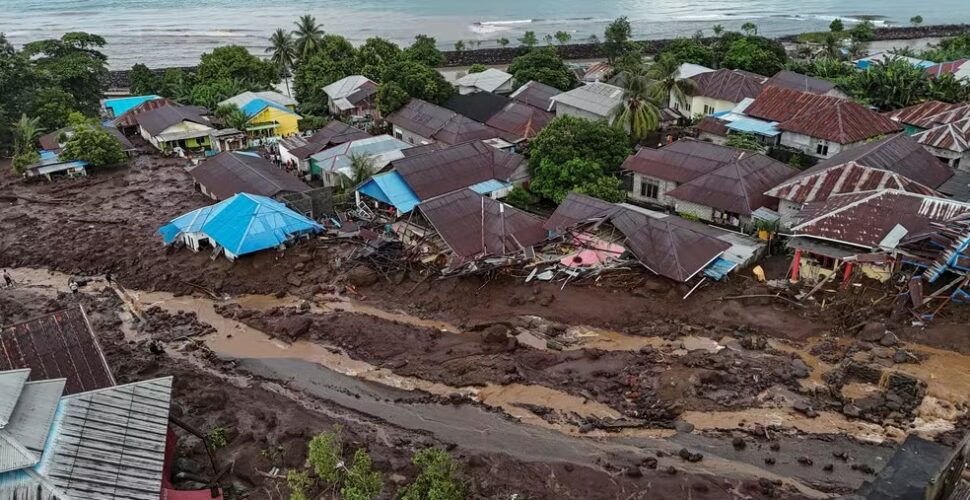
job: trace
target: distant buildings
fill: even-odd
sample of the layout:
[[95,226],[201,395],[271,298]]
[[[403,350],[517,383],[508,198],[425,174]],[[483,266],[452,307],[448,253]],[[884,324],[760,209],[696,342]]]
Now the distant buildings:
[[379,85],[362,75],[352,75],[344,78],[324,87],[323,91],[328,97],[328,106],[331,114],[335,116],[360,118],[367,117],[373,119],[379,116],[376,106],[376,96]]

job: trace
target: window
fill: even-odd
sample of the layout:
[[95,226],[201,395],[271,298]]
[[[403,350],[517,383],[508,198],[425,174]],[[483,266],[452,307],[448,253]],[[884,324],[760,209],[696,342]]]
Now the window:
[[691,112],[691,104],[689,101],[685,103],[685,109],[687,112]]
[[828,154],[829,145],[828,145],[827,141],[825,142],[821,142],[817,144],[816,149],[817,154],[821,155],[822,156],[827,156]]
[[656,200],[659,198],[659,184],[653,182],[641,181],[640,192],[641,197],[648,198]]
[[715,108],[712,106],[704,104],[704,114],[707,115],[713,114],[715,112]]
[[395,138],[399,140],[401,140],[403,139],[403,135],[400,130],[395,130],[394,133]]
[[674,109],[679,111],[679,102],[674,101]]

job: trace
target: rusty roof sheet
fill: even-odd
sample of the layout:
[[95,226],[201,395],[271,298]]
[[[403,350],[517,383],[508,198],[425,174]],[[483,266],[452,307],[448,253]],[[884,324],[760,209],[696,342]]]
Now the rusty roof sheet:
[[525,139],[531,139],[551,121],[554,115],[541,109],[518,102],[513,101],[508,104],[500,111],[489,119],[485,124],[504,133],[514,142]]
[[294,176],[285,172],[268,161],[257,155],[239,152],[224,152],[206,160],[190,171],[190,175],[200,184],[206,187],[207,191],[215,195],[218,200],[224,200],[240,193],[246,193],[270,197],[287,192],[304,192],[311,188]]
[[67,380],[65,393],[70,394],[113,386],[114,380],[101,348],[82,308],[78,307],[59,311],[0,329],[0,371],[18,369],[30,369],[30,380],[39,380],[62,378]]
[[798,91],[782,87],[772,86],[767,88],[745,109],[745,114],[760,119],[779,122],[778,129],[801,134],[842,144],[850,144],[881,135],[897,132],[902,128],[898,123],[850,100]]
[[687,201],[746,216],[750,215],[755,210],[762,207],[774,208],[778,205],[775,199],[764,194],[766,190],[795,175],[797,171],[785,164],[764,155],[748,153],[742,157],[687,182],[668,192],[667,195],[676,199]]
[[953,123],[970,117],[970,104],[963,103],[948,110],[944,111],[915,120],[911,125],[921,128],[926,129],[932,128],[941,125]]
[[615,204],[580,193],[569,192],[543,226],[552,233],[559,233],[580,223],[601,219],[608,217],[618,211],[619,207]]
[[530,81],[519,88],[509,96],[511,99],[545,111],[551,111],[553,104],[551,98],[563,92],[554,87],[535,81]]
[[755,98],[762,92],[767,78],[753,73],[735,70],[721,69],[714,71],[702,73],[689,78],[697,85],[691,95],[702,96],[737,103],[746,98]]
[[687,281],[701,271],[729,248],[730,244],[671,221],[674,217],[659,219],[624,208],[611,218],[611,223],[626,236],[626,246],[646,268],[655,273],[679,282]]
[[146,101],[130,109],[113,120],[112,124],[118,127],[133,127],[139,125],[135,117],[139,114],[165,106],[177,105],[176,101],[166,98],[159,98]]
[[494,179],[509,182],[514,174],[524,163],[524,158],[520,155],[503,151],[487,145],[480,141],[473,141],[419,155],[412,156],[397,160],[392,163],[393,167],[420,199],[426,200],[488,180]]
[[694,126],[695,130],[722,137],[727,137],[729,130],[727,127],[728,122],[724,120],[708,115],[703,118]]
[[462,189],[421,203],[418,207],[454,254],[456,264],[481,258],[502,256],[517,252],[546,240],[547,234],[540,218],[485,196],[480,195],[469,189]]
[[791,201],[795,203],[804,203],[822,201],[833,195],[884,189],[897,189],[927,195],[937,194],[934,190],[895,172],[868,167],[852,161],[806,175],[799,175],[765,192],[769,196]]
[[905,235],[923,232],[931,228],[931,223],[948,220],[955,216],[970,212],[970,204],[898,190],[886,190],[836,195],[832,196],[825,201],[806,204],[797,217],[799,223],[792,228],[793,234],[812,237],[872,249],[878,248],[884,242],[893,249],[899,240],[885,242],[898,225],[905,229]]
[[913,137],[920,145],[927,146],[962,153],[970,150],[970,117],[962,120],[942,125],[917,133]]
[[927,73],[931,75],[936,76],[943,74],[954,74],[960,71],[963,65],[967,64],[969,60],[965,58],[952,61],[942,62],[926,68]]
[[915,125],[918,123],[925,123],[924,120],[935,115],[941,114],[959,107],[959,105],[935,100],[930,100],[896,110],[883,113],[882,114],[887,117],[901,123]]
[[747,152],[741,150],[708,142],[688,138],[676,141],[659,149],[642,148],[635,154],[627,158],[620,168],[645,175],[679,183],[684,183],[714,170],[742,156]]
[[420,99],[411,99],[405,106],[388,116],[386,121],[424,137],[431,138],[449,122],[456,114],[455,112]]
[[766,86],[777,86],[810,93],[819,94],[825,94],[838,86],[833,82],[786,70],[781,70],[766,81]]

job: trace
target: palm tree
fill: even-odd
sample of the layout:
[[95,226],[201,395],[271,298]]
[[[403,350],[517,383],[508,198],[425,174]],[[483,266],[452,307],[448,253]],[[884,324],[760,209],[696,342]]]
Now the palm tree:
[[216,109],[215,114],[223,119],[227,127],[242,131],[245,131],[249,120],[245,113],[239,108],[233,105],[224,105]]
[[33,148],[34,142],[43,130],[39,125],[40,121],[40,117],[29,118],[26,114],[22,114],[19,120],[12,124],[14,136],[14,147],[15,155]]
[[679,77],[679,65],[673,54],[663,53],[645,73],[647,78],[654,81],[653,87],[654,97],[658,102],[668,103],[671,95],[682,108],[686,108],[687,98],[696,88],[696,83],[692,80]]
[[505,37],[501,37],[496,40],[496,42],[499,46],[505,48],[508,44],[509,46],[510,41],[509,39]]
[[351,175],[340,173],[341,179],[342,187],[347,188],[352,188],[361,184],[369,179],[374,174],[374,161],[372,157],[364,154],[356,153],[352,153],[350,159]]
[[723,25],[719,24],[715,24],[712,28],[713,33],[716,37],[720,37],[723,32],[724,32],[724,28]]
[[622,71],[617,77],[617,83],[623,90],[622,102],[613,110],[612,115],[614,119],[613,125],[625,129],[630,135],[632,141],[639,142],[660,125],[660,110],[662,106],[656,98],[653,84],[647,76],[645,69],[641,66]]
[[298,28],[292,32],[296,38],[296,42],[295,46],[297,55],[300,59],[305,59],[320,48],[324,31],[321,25],[317,24],[314,16],[307,14],[300,17],[298,22],[294,23]]
[[289,71],[293,66],[294,61],[296,57],[296,49],[291,34],[287,33],[284,29],[278,28],[270,38],[270,46],[264,50],[268,53],[272,53],[271,61],[280,68],[281,75],[286,83],[287,95],[290,96],[289,79],[288,81]]
[[565,45],[572,39],[572,35],[565,31],[557,31],[554,35],[556,39],[561,45]]
[[552,44],[553,38],[555,37],[551,34],[546,33],[543,38],[547,46]]
[[758,31],[757,25],[752,22],[746,22],[741,26],[741,30],[746,34],[750,36],[753,35],[757,35]]

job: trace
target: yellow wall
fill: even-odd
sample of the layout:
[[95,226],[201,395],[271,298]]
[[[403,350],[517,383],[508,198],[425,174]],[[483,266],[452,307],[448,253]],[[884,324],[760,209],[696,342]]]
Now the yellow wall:
[[[864,276],[882,282],[886,282],[891,278],[892,272],[891,266],[887,264],[871,263],[860,263],[857,262],[853,263],[853,270],[861,270]],[[833,269],[820,267],[813,259],[802,257],[799,269],[799,278],[811,281],[815,281],[823,279],[832,273]],[[840,275],[832,279],[841,282],[844,265],[839,270]]]
[[298,123],[300,117],[292,113],[288,113],[273,107],[267,107],[249,120],[249,124],[255,124],[271,122],[275,121],[279,124],[274,131],[275,136],[283,137],[299,132]]

